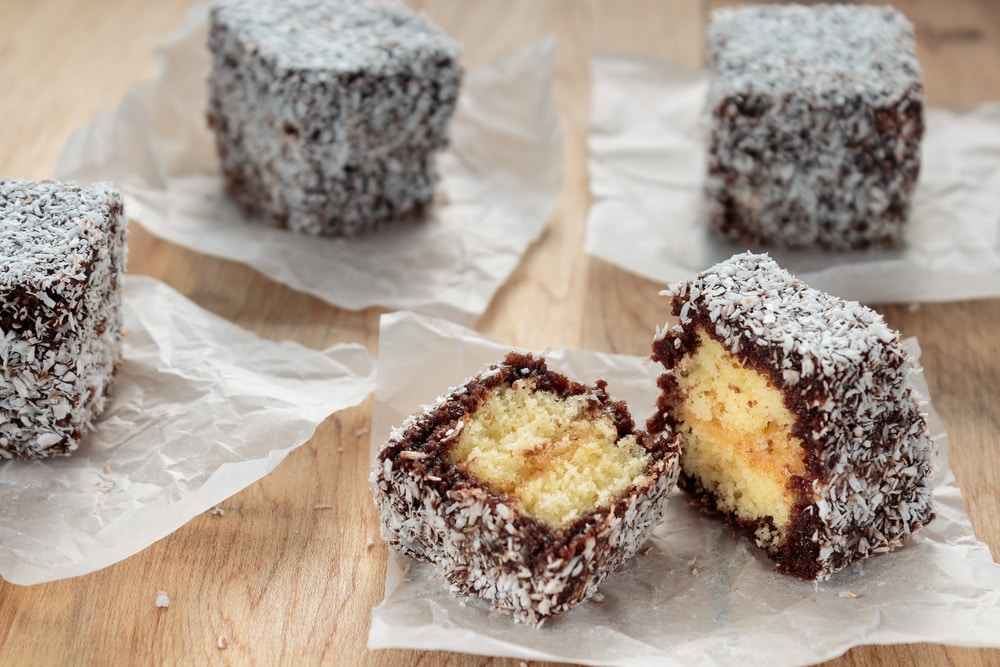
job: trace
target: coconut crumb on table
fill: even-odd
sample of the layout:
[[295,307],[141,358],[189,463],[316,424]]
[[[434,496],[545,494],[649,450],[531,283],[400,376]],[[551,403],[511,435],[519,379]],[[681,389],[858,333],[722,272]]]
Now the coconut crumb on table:
[[217,646],[219,650],[224,650],[228,648],[228,640],[224,635],[220,635],[217,640]]
[[168,594],[164,591],[158,591],[156,596],[155,603],[156,607],[161,608],[167,608],[170,604],[170,600]]
[[222,516],[225,514],[225,510],[219,506],[213,506],[207,513],[214,516]]

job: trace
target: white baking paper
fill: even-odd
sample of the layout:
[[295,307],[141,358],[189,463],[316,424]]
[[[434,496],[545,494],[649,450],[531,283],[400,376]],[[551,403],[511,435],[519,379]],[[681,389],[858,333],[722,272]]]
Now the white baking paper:
[[[585,246],[590,254],[663,284],[687,278],[745,249],[742,245],[716,237],[705,228],[701,204],[706,149],[703,114],[708,84],[705,75],[670,63],[604,54],[593,61],[589,168],[592,198]],[[816,288],[866,303],[945,301],[1000,295],[1000,103],[992,103],[962,114],[934,108],[927,109],[921,171],[902,250],[840,253],[766,248],[777,262]]]
[[[389,553],[385,600],[372,613],[369,648],[419,648],[596,665],[657,666],[731,665],[777,667],[829,660],[855,645],[907,642],[936,642],[974,646],[1000,646],[1000,567],[992,561],[988,547],[975,539],[960,492],[947,463],[947,437],[939,419],[929,404],[931,431],[941,450],[937,470],[938,518],[904,548],[845,569],[819,585],[773,573],[771,564],[743,539],[734,537],[724,526],[689,506],[683,494],[676,492],[648,547],[601,585],[602,602],[586,601],[536,630],[513,622],[508,616],[493,615],[479,598],[453,598],[430,566]],[[373,451],[405,417],[489,363],[501,359],[511,348],[454,324],[404,312],[382,316],[379,365],[373,420]],[[640,424],[654,411],[658,366],[636,357],[554,349],[546,355],[552,367],[588,383],[604,376],[611,396],[626,400]],[[919,355],[915,339],[907,344]]]
[[55,174],[57,178],[77,181],[112,180],[122,189],[129,215],[153,234],[196,251],[244,263],[274,280],[351,311],[372,306],[419,311],[471,324],[485,311],[492,297],[514,269],[529,245],[541,234],[554,211],[562,180],[561,134],[550,88],[555,40],[543,40],[496,63],[467,71],[451,131],[452,146],[438,160],[441,177],[438,202],[426,219],[354,239],[320,239],[284,231],[264,223],[248,221],[223,191],[212,136],[206,125],[207,5],[197,5],[158,49],[159,75],[129,90],[117,108],[100,115],[70,137]]
[[269,342],[197,306],[166,285],[150,278],[128,276],[124,286],[124,356],[105,411],[72,456],[51,461],[0,461],[0,575],[8,582],[26,585],[90,573],[136,553],[270,472],[291,450],[308,440],[321,422],[335,411],[360,403],[374,388],[375,362],[363,345],[341,344],[319,352],[292,342]]

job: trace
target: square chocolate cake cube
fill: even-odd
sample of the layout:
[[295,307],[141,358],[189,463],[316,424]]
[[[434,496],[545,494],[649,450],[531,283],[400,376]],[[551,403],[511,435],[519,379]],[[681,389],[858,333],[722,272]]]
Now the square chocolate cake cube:
[[834,249],[887,248],[900,246],[920,166],[924,97],[921,69],[916,57],[912,24],[898,11],[889,7],[838,5],[768,5],[719,10],[712,15],[707,32],[710,78],[708,171],[705,189],[708,227],[741,243]]
[[108,183],[81,186],[70,183],[0,179],[0,400],[0,458],[44,458],[70,454],[103,408],[122,353],[122,277],[126,254],[125,239],[126,220],[120,193]]
[[391,222],[419,215],[432,203],[437,180],[434,155],[449,144],[448,127],[456,105],[462,74],[459,45],[425,19],[397,3],[346,0],[264,0],[257,2],[227,1],[212,8],[208,43],[211,53],[208,119],[214,133],[226,189],[247,213],[301,233],[340,236],[359,234]]

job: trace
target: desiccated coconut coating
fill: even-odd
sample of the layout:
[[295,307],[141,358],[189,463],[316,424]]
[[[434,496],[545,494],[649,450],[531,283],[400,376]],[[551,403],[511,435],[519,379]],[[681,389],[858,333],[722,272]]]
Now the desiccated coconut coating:
[[[494,364],[404,422],[380,448],[371,478],[383,538],[398,552],[432,563],[457,595],[475,594],[492,603],[494,610],[511,614],[519,621],[535,625],[594,595],[602,581],[641,547],[659,521],[679,470],[677,437],[662,432],[654,437],[637,431],[625,405],[608,398],[603,380],[595,386],[582,385],[547,369],[543,359],[511,352],[503,362]],[[500,491],[471,472],[471,462],[450,460],[470,423],[482,416],[476,413],[503,389],[521,386],[563,399],[583,396],[586,420],[609,420],[614,437],[631,442],[649,459],[645,468],[606,504],[598,504],[560,524],[529,515],[520,497]],[[544,457],[547,444],[537,447]]]
[[0,181],[0,458],[42,458],[70,454],[103,407],[121,354],[121,283],[126,251],[124,240],[126,224],[121,196],[113,186],[103,183],[87,186],[49,181],[28,181],[10,179]]
[[448,144],[448,125],[456,104],[461,77],[458,45],[427,21],[399,4],[350,0],[266,0],[251,2],[230,0],[212,8],[208,43],[211,53],[208,120],[214,134],[227,190],[247,212],[298,232],[335,236],[357,234],[387,223],[420,214],[432,202],[436,180],[433,155]]
[[[873,310],[808,287],[765,256],[746,253],[734,257],[667,291],[680,324],[657,333],[652,357],[664,365],[658,409],[648,426],[652,433],[664,427],[681,433],[683,454],[679,485],[698,499],[707,510],[720,512],[732,527],[766,550],[780,571],[808,580],[821,579],[851,563],[892,549],[934,517],[932,463],[934,448],[911,378],[916,367],[900,339]],[[784,525],[772,514],[748,507],[754,484],[769,479],[781,479],[792,512]],[[759,428],[765,446],[757,447],[751,434],[740,429],[773,391],[784,400],[767,408],[771,422]],[[690,362],[714,347],[724,352],[712,357],[707,375],[724,378],[718,385],[708,381],[692,386],[689,379],[702,370]],[[689,458],[690,438],[709,440],[716,436],[722,441]],[[717,415],[698,414],[701,401],[714,405]],[[792,424],[785,432],[776,425],[786,409]],[[728,461],[726,467],[713,467],[712,457]],[[754,388],[753,379],[762,379],[767,386]],[[760,504],[782,505],[771,498]]]
[[894,247],[900,244],[920,166],[924,95],[911,24],[901,13],[889,7],[836,5],[751,6],[714,12],[707,31],[708,46],[710,130],[706,203],[709,226],[726,236],[750,244],[772,244],[792,247],[817,246],[839,250],[869,247]]

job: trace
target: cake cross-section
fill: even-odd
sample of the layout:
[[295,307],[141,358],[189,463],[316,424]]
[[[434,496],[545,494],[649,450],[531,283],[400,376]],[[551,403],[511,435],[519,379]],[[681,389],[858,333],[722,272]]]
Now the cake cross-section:
[[256,2],[229,0],[212,8],[208,44],[211,52],[208,121],[214,132],[226,189],[247,213],[289,229],[310,234],[336,236],[353,235],[420,214],[431,204],[436,186],[435,155],[449,143],[448,127],[457,102],[462,73],[457,44],[423,17],[396,3],[364,0],[263,0]]
[[113,376],[121,358],[122,280],[126,249],[124,239],[126,224],[121,196],[110,183],[85,186],[47,181],[37,182],[9,179],[0,181],[0,401],[0,458],[44,458],[68,454],[77,448],[81,438],[104,407]]
[[677,324],[661,331],[653,344],[653,359],[664,364],[657,412],[647,425],[651,432],[668,429],[682,437],[680,486],[776,560],[778,570],[807,580],[823,579],[849,564],[896,547],[934,517],[932,464],[935,450],[912,378],[917,369],[906,347],[875,311],[806,286],[765,255],[744,254],[734,257],[668,290]]
[[708,172],[706,182],[706,211],[709,227],[739,242],[794,247],[814,246],[837,250],[897,247],[901,244],[920,167],[920,145],[924,129],[922,72],[916,57],[912,24],[898,11],[889,7],[840,5],[768,5],[719,10],[712,14],[707,33],[710,80]]
[[535,625],[592,596],[604,579],[643,545],[659,521],[678,474],[678,438],[665,431],[652,437],[636,428],[625,404],[608,398],[604,381],[585,386],[549,369],[542,358],[511,352],[504,361],[494,364],[404,422],[381,447],[371,478],[383,538],[398,552],[432,563],[456,594],[481,596],[498,610]]

